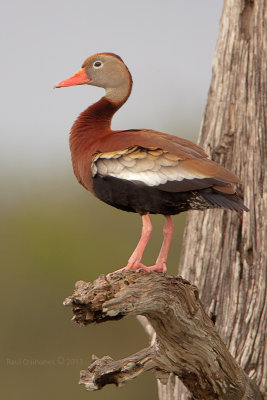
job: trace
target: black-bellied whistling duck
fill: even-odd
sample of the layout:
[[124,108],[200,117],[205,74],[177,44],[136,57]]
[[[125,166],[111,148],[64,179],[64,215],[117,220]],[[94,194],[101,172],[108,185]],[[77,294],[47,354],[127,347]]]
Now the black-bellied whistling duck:
[[[56,88],[85,84],[101,87],[106,90],[105,96],[82,112],[72,127],[70,134],[70,146],[74,171],[79,182],[101,200],[121,210],[139,213],[142,217],[143,226],[140,240],[125,268],[135,270],[142,268],[150,271],[165,272],[168,252],[174,228],[171,216],[187,210],[204,210],[212,208],[223,208],[237,211],[248,210],[237,195],[233,185],[240,182],[236,176],[216,163],[208,159],[204,150],[190,141],[168,134],[146,129],[119,130],[115,131],[111,130],[111,120],[116,111],[125,103],[131,92],[132,84],[131,74],[120,57],[112,53],[98,53],[86,59],[81,70],[71,77],[57,84]],[[154,266],[146,267],[140,262],[152,230],[149,214],[162,214],[167,218],[163,229],[164,237],[160,252]]]

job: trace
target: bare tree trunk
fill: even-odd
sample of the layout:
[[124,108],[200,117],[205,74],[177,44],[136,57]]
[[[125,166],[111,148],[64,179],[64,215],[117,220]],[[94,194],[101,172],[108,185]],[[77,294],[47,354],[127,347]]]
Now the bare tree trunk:
[[[251,210],[241,216],[228,211],[210,210],[200,214],[194,211],[188,214],[179,273],[198,287],[201,299],[207,312],[214,316],[217,330],[232,354],[248,375],[256,381],[262,391],[266,390],[267,361],[266,340],[267,325],[266,304],[266,257],[267,251],[266,230],[266,123],[267,111],[266,107],[267,23],[267,0],[225,0],[220,26],[220,31],[213,63],[212,79],[199,141],[213,159],[232,171],[242,179],[244,191],[244,202]],[[189,395],[174,376],[165,387],[159,383],[160,400],[187,399]]]

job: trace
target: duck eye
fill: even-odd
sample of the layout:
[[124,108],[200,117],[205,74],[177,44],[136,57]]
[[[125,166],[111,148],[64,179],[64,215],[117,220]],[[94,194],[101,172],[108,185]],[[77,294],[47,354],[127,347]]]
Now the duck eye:
[[95,61],[93,65],[94,68],[101,68],[103,65],[104,64],[100,61]]

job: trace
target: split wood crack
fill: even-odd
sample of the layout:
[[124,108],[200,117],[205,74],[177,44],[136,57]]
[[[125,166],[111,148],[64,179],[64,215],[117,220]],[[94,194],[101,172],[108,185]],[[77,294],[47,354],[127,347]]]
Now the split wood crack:
[[150,346],[124,359],[115,361],[108,356],[99,359],[94,357],[87,370],[81,371],[80,382],[88,390],[97,390],[108,384],[115,384],[119,386],[134,378],[145,371],[155,369],[157,379],[166,384],[171,373],[176,374],[192,394],[194,399],[218,399],[237,400],[254,399],[259,400],[263,398],[258,389],[233,358],[219,336],[211,320],[204,310],[199,298],[197,288],[182,278],[140,270],[136,272],[126,271],[115,272],[106,276],[102,275],[92,283],[78,281],[73,295],[65,299],[64,304],[72,306],[74,315],[73,320],[80,325],[85,325],[119,319],[132,315],[141,315],[147,318],[155,332],[155,337]]

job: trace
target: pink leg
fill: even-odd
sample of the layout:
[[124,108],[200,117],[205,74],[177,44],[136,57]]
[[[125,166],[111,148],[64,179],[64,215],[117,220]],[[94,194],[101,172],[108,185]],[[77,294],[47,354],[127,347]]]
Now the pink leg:
[[167,271],[166,264],[166,262],[170,245],[174,230],[174,224],[171,218],[171,216],[166,216],[166,221],[164,225],[163,232],[164,237],[161,249],[157,259],[155,265],[150,267],[149,268],[150,271],[154,271],[164,273]]
[[137,270],[141,268],[147,269],[146,268],[141,262],[142,257],[145,249],[150,237],[152,230],[152,226],[150,218],[148,214],[142,216],[142,221],[143,225],[142,230],[141,237],[136,248],[132,254],[128,261],[128,263],[125,269],[131,270]]

